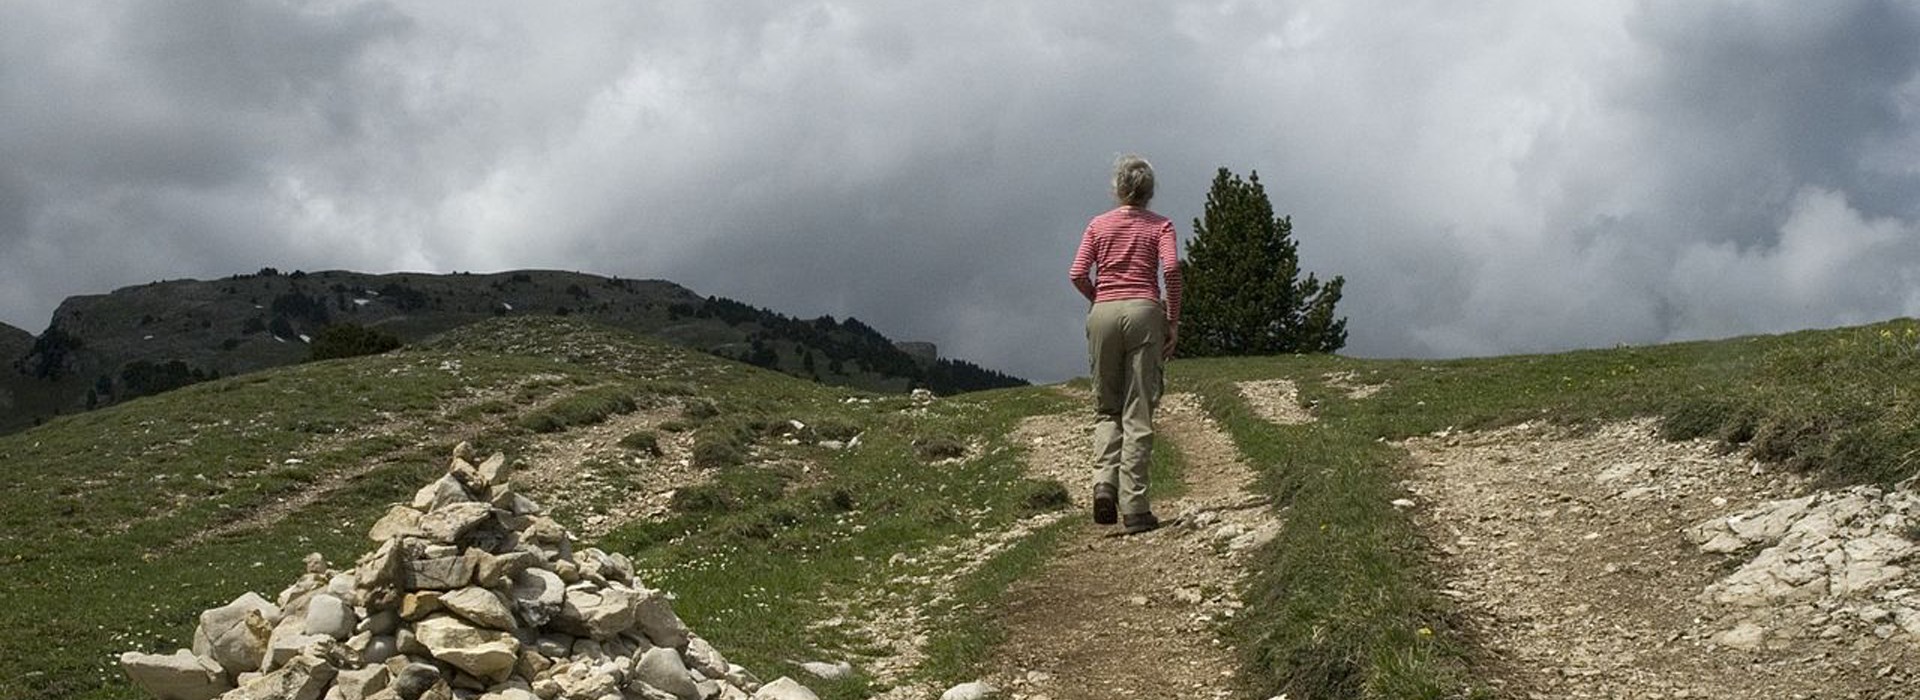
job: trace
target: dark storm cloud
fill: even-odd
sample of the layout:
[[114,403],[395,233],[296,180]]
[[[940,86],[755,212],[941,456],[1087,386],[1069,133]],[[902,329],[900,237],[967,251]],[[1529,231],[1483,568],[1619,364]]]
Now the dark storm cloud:
[[168,277],[225,275],[258,267],[465,270],[546,267],[668,279],[798,315],[856,316],[897,337],[937,341],[947,353],[1049,381],[1081,371],[1080,302],[1063,277],[1084,220],[1106,206],[1105,167],[1121,151],[1146,152],[1163,179],[1155,206],[1188,232],[1214,168],[1258,169],[1279,210],[1293,215],[1307,269],[1347,275],[1352,352],[1377,355],[1452,355],[1633,343],[1845,323],[1920,312],[1920,80],[1920,25],[1910,4],[1885,2],[1499,3],[1432,7],[1333,1],[1280,3],[704,3],[592,4],[304,2],[28,3],[13,6],[0,39],[0,319],[37,331],[60,297]]

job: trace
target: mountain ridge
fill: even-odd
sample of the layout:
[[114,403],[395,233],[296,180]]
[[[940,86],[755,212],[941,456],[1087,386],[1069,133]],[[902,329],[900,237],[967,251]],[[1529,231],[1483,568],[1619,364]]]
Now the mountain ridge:
[[898,344],[856,319],[799,319],[722,297],[701,295],[672,281],[631,279],[557,270],[513,270],[489,273],[365,273],[343,270],[282,272],[268,269],[212,280],[180,279],[124,287],[105,294],[76,295],[61,302],[43,334],[0,332],[0,353],[13,371],[0,373],[0,433],[18,430],[59,414],[79,411],[208,379],[307,361],[309,342],[328,326],[349,323],[386,332],[410,344],[486,318],[523,315],[573,316],[824,383],[891,393],[924,387],[941,394],[1024,384],[1022,380],[959,360],[938,358],[925,343]]

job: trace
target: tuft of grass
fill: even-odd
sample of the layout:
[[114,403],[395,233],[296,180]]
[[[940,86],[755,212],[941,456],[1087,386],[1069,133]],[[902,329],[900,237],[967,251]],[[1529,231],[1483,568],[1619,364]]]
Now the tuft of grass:
[[586,390],[558,400],[543,408],[522,416],[517,423],[522,427],[536,433],[546,433],[557,432],[574,427],[599,423],[614,415],[629,413],[639,408],[632,389],[624,386],[617,386]]
[[739,426],[711,426],[696,434],[692,454],[693,465],[705,469],[719,469],[743,464],[747,459],[751,433]]
[[758,504],[779,500],[791,478],[781,472],[769,469],[738,469],[729,471],[706,483],[678,489],[670,500],[672,507],[677,511],[689,513],[723,513],[743,510]]
[[1070,503],[1070,497],[1065,485],[1054,479],[1024,479],[1023,484],[1023,493],[1022,506],[1029,512],[1045,512],[1067,507]]
[[823,440],[835,440],[845,442],[857,436],[863,431],[859,425],[848,421],[828,418],[811,421],[808,425],[816,437]]
[[916,456],[925,461],[935,461],[962,457],[966,454],[967,448],[965,443],[952,435],[944,434],[936,434],[923,437],[914,441],[913,445]]
[[618,440],[618,446],[657,457],[662,454],[657,435],[651,431],[641,430],[629,434]]
[[704,421],[720,415],[720,410],[716,403],[710,400],[702,398],[694,398],[683,402],[682,416],[688,420],[696,422]]

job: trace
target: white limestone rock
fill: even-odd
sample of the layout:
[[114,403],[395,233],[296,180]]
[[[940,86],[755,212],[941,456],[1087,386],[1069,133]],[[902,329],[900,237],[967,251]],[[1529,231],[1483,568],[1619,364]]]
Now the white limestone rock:
[[729,683],[751,691],[757,690],[762,685],[757,677],[744,667],[738,664],[730,664],[725,678]]
[[415,624],[413,630],[419,642],[427,648],[435,658],[481,679],[494,683],[505,680],[518,660],[519,642],[512,634],[476,627],[451,615],[435,614]]
[[509,483],[512,473],[504,453],[495,453],[489,457],[476,468],[478,476],[489,486],[504,486]]
[[956,685],[950,688],[941,695],[941,700],[985,700],[992,697],[998,692],[996,688],[984,682],[978,681],[974,681]]
[[730,670],[730,665],[721,653],[706,640],[696,635],[690,635],[685,655],[688,665],[709,678],[725,678]]
[[337,674],[337,670],[325,660],[316,656],[302,655],[289,661],[285,667],[260,676],[221,697],[221,700],[318,700]]
[[353,609],[344,600],[330,593],[319,593],[312,596],[307,602],[307,612],[305,618],[304,633],[312,635],[324,635],[336,640],[344,640],[352,635],[357,621]]
[[428,539],[442,543],[453,543],[490,517],[493,509],[488,503],[472,502],[457,502],[433,509],[419,519],[418,526]]
[[853,669],[850,663],[844,660],[836,662],[827,662],[815,661],[803,662],[798,664],[802,669],[815,676],[827,680],[837,680],[852,677]]
[[751,696],[751,700],[819,700],[818,696],[805,686],[790,678],[784,676],[763,686]]
[[212,659],[230,675],[260,669],[274,626],[280,616],[280,609],[254,593],[247,592],[227,605],[205,611],[200,615],[200,623],[196,630],[193,645],[194,654]]
[[442,477],[422,488],[417,492],[410,504],[414,509],[429,512],[449,504],[474,500],[457,478],[450,474]]
[[264,672],[278,670],[301,655],[323,648],[326,644],[334,641],[332,637],[325,635],[312,635],[300,633],[298,625],[284,625],[276,629],[270,641],[266,655],[259,670]]
[[328,696],[343,700],[362,700],[387,687],[391,676],[390,672],[385,666],[376,664],[364,668],[340,671],[335,678]]
[[601,639],[608,639],[633,627],[635,614],[640,598],[630,589],[615,585],[596,590],[577,588],[568,590],[558,616],[552,622],[562,630],[573,634]]
[[528,689],[516,688],[508,688],[497,691],[491,691],[480,696],[478,700],[541,700],[538,695]]
[[146,654],[135,652],[124,653],[119,658],[119,663],[132,682],[159,700],[210,700],[232,689],[226,671],[214,660],[196,655],[182,648],[171,655]]
[[373,525],[368,534],[371,540],[381,542],[400,537],[423,537],[425,534],[420,525],[423,512],[407,505],[395,504]]
[[689,629],[671,608],[669,595],[661,591],[643,589],[635,607],[634,622],[654,645],[683,649],[688,645],[691,635]]
[[393,602],[404,583],[407,553],[400,539],[387,539],[373,552],[360,558],[355,571],[357,592],[366,604],[376,607],[382,607]]
[[471,586],[443,594],[440,598],[441,605],[468,621],[480,626],[496,630],[513,631],[516,625],[507,601],[498,593],[486,588]]
[[362,660],[368,663],[381,663],[399,654],[397,639],[394,635],[374,635],[368,641],[364,647],[358,650]]
[[451,590],[467,586],[472,582],[475,566],[472,558],[457,553],[439,556],[425,556],[408,560],[404,568],[406,589],[411,591],[426,590]]
[[551,678],[558,686],[564,696],[569,697],[589,698],[620,697],[619,681],[611,674],[599,670],[588,664],[580,663],[570,663],[563,666],[555,666],[555,672]]
[[654,647],[643,654],[634,666],[633,675],[638,681],[669,693],[678,700],[701,700],[701,693],[678,653],[671,649],[662,647]]

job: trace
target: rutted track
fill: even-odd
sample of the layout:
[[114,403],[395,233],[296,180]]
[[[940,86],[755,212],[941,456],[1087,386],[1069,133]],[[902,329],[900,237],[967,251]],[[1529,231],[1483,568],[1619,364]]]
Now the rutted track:
[[[1157,435],[1177,446],[1184,457],[1185,495],[1154,504],[1162,518],[1181,517],[1182,523],[1131,537],[1108,537],[1115,529],[1081,524],[1066,539],[1055,558],[1039,574],[1012,587],[1005,601],[1007,639],[995,654],[990,681],[1017,699],[1218,698],[1232,695],[1234,654],[1214,632],[1218,620],[1235,615],[1242,554],[1277,532],[1279,525],[1266,503],[1249,492],[1253,476],[1226,435],[1205,414],[1191,394],[1168,395],[1156,418]],[[1029,446],[1030,472],[1067,483],[1077,505],[1070,517],[1085,521],[1090,460],[1090,424],[1075,414],[1029,418],[1016,437]]]

